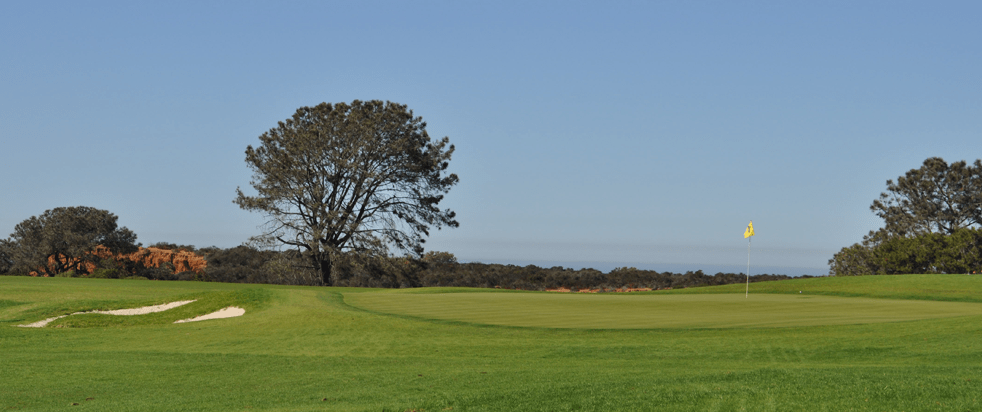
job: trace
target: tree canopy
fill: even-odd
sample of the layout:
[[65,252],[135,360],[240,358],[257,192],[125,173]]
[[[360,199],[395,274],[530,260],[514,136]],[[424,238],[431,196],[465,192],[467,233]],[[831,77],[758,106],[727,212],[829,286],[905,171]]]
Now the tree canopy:
[[12,264],[11,272],[34,272],[51,276],[71,270],[84,273],[88,270],[83,263],[89,262],[94,263],[101,259],[93,253],[99,245],[114,254],[131,253],[137,250],[136,235],[125,227],[117,227],[117,216],[108,211],[84,206],[76,207],[60,207],[45,211],[42,215],[32,217],[18,224],[3,248]]
[[9,240],[4,239],[0,239],[0,274],[5,274],[12,268],[14,263],[12,258],[10,254],[11,249],[13,245]]
[[949,164],[941,158],[932,157],[925,160],[920,168],[910,170],[895,180],[887,180],[887,191],[874,200],[869,209],[885,221],[885,226],[864,236],[862,242],[842,249],[829,262],[832,275],[892,274],[897,273],[958,273],[978,269],[978,230],[982,222],[982,159],[971,164],[961,161]]
[[420,256],[431,227],[458,227],[454,211],[437,207],[459,177],[447,171],[454,148],[447,137],[433,142],[426,131],[426,124],[404,105],[376,100],[364,102],[356,100],[351,103],[324,104],[299,108],[294,115],[260,136],[260,146],[247,146],[246,161],[253,173],[250,184],[258,194],[250,196],[238,189],[235,201],[242,209],[264,213],[268,218],[264,235],[303,252],[313,267],[319,271],[325,284],[334,284],[333,261],[342,251],[387,251],[390,245]]
[[959,229],[975,226],[982,224],[982,160],[976,160],[973,165],[962,161],[949,164],[939,157],[932,157],[925,160],[921,168],[909,170],[904,176],[898,177],[896,183],[892,180],[887,181],[887,192],[881,194],[879,198],[873,202],[870,208],[876,215],[884,219],[886,224],[883,230],[888,237],[896,236],[907,237],[930,233],[952,234]]

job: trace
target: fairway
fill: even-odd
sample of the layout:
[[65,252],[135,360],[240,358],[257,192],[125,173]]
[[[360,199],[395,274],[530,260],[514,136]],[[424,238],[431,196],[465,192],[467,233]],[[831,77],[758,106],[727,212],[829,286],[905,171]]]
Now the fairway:
[[974,303],[834,297],[828,296],[760,294],[747,297],[741,294],[637,295],[613,294],[501,293],[401,293],[397,291],[345,294],[345,302],[353,306],[375,312],[424,318],[503,326],[598,329],[693,328],[747,328],[861,324],[917,320],[982,314],[982,304]]
[[[471,288],[427,288],[394,290],[132,280],[0,277],[0,410],[183,411],[679,411],[885,411],[982,410],[982,349],[982,276],[910,275],[856,278],[816,278],[754,284],[749,299],[743,297],[743,284],[632,294],[559,294]],[[92,313],[67,316],[38,329],[17,326],[76,312],[129,309],[191,300],[195,302],[144,315],[120,316]],[[174,324],[178,320],[204,315],[231,306],[245,309],[244,316]]]

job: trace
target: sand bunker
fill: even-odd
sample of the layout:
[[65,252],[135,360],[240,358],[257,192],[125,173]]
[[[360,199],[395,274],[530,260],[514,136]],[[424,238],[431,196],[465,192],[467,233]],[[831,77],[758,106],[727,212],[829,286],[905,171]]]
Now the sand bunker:
[[245,311],[244,309],[237,307],[228,307],[218,311],[193,318],[175,321],[174,323],[182,323],[200,321],[214,319],[218,319],[236,317],[244,315]]
[[[70,315],[63,315],[56,317],[50,318],[37,322],[25,325],[16,325],[19,327],[27,327],[40,328],[45,326],[49,323],[55,320],[63,318]],[[82,311],[77,313],[83,313]]]
[[194,302],[194,300],[190,300],[186,301],[180,301],[164,304],[131,309],[124,309],[105,311],[100,311],[80,312],[83,313],[92,313],[127,316],[138,315],[160,312],[164,311]]
[[194,302],[194,300],[189,300],[185,301],[178,301],[165,304],[129,309],[124,309],[104,311],[97,310],[84,312],[76,312],[69,315],[62,315],[26,325],[17,325],[20,327],[32,327],[39,328],[44,327],[51,322],[72,315],[93,313],[100,314],[104,314],[122,316],[129,316],[146,314],[160,312],[164,311],[190,303]]

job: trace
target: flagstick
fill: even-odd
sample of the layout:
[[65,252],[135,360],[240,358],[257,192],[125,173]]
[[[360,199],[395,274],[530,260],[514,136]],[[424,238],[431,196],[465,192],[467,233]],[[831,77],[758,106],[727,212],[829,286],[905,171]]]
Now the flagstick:
[[750,255],[750,247],[752,239],[751,235],[749,238],[748,236],[748,254],[747,275],[747,282],[746,287],[745,298],[748,298],[749,294],[749,277]]

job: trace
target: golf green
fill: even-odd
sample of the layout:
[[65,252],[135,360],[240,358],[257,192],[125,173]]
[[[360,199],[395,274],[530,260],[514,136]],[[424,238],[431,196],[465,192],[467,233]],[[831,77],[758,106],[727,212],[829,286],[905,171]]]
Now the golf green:
[[521,293],[401,293],[397,291],[378,292],[345,294],[345,303],[373,312],[440,320],[506,326],[594,329],[701,328],[750,328],[861,324],[906,321],[982,314],[982,303],[948,302],[800,295],[757,294],[746,297],[742,294],[667,295]]

